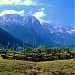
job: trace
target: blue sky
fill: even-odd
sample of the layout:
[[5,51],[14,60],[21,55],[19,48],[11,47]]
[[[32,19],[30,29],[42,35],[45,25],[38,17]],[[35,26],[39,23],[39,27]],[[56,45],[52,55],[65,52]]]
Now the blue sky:
[[23,15],[26,13],[30,14],[34,16],[40,20],[42,22],[53,23],[51,24],[66,25],[73,26],[73,28],[75,24],[74,23],[74,15],[75,17],[74,12],[74,4],[75,0],[0,0],[0,16],[5,14],[14,13],[12,14],[17,13]]

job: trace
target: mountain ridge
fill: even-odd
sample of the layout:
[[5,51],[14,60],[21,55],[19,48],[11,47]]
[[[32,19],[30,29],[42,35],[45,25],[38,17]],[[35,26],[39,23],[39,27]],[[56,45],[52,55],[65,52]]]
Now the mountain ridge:
[[[57,26],[59,27],[55,26],[57,27],[55,27],[49,24],[45,25],[46,24],[41,24],[39,20],[33,16],[26,14],[28,15],[22,16],[18,14],[7,14],[9,15],[0,16],[0,27],[8,32],[17,38],[28,43],[32,44],[35,37],[36,41],[36,45],[38,46],[39,45],[45,45],[49,47],[54,46],[64,47],[71,46],[69,45],[74,44],[73,42],[74,38],[73,38],[74,36],[72,35],[75,35],[75,30],[69,28],[69,30],[64,28],[62,27]],[[65,38],[65,44],[66,43],[67,43],[67,44],[68,45],[64,45],[63,39],[64,40],[62,37],[63,37]],[[69,42],[66,42],[66,39],[67,40],[69,41],[70,38],[72,40]],[[67,39],[66,38],[68,36],[69,36],[69,39]],[[71,44],[69,44],[68,43],[70,43],[71,41]],[[69,31],[72,30],[71,32]],[[67,32],[65,31],[67,30]],[[58,36],[59,35],[61,36]]]
[[22,46],[22,41],[21,41],[18,39],[17,39],[10,34],[6,31],[0,28],[0,45],[3,45],[5,48],[8,44],[9,42],[9,47],[14,47],[15,43],[16,44],[20,46]]

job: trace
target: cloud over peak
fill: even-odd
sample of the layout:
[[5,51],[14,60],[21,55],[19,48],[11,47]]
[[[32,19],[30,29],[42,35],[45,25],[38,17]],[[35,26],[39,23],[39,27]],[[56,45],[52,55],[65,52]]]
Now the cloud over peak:
[[11,10],[5,10],[1,12],[0,11],[0,16],[2,16],[6,14],[20,14],[22,17],[25,13],[25,11],[23,10],[19,11]]
[[[44,22],[47,23],[51,23],[53,21],[49,20],[45,20],[44,17],[47,15],[43,12],[45,11],[41,11],[37,12],[33,14],[30,14],[36,17],[40,22],[40,23]],[[26,16],[24,15],[26,14],[24,10],[19,11],[13,10],[5,10],[1,12],[0,11],[0,16],[2,16],[6,14],[18,14],[22,16]]]
[[41,12],[37,12],[32,15],[39,19],[41,19],[47,15],[43,12],[45,11],[39,11]]

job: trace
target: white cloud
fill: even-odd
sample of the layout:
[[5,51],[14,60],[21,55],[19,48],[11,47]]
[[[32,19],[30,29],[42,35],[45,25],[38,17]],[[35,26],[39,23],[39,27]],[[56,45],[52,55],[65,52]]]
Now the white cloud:
[[52,21],[50,20],[39,19],[40,23],[52,23]]
[[36,0],[35,1],[33,0],[25,0],[23,4],[28,5],[36,5]]
[[36,5],[36,0],[0,0],[0,5],[5,5],[3,4],[12,5],[10,4],[19,5]]
[[17,4],[21,2],[21,0],[0,0],[0,5],[6,4],[10,5],[8,4]]
[[41,11],[44,11],[45,9],[46,8],[41,8]]
[[34,16],[38,19],[44,19],[42,18],[46,16],[46,14],[42,11],[38,12],[37,12],[32,15]]
[[19,14],[23,16],[25,13],[25,11],[23,10],[19,11],[11,10],[5,10],[1,12],[0,11],[0,16],[7,14]]
[[[39,11],[41,12],[37,12],[32,15],[35,16],[40,22],[41,23],[45,22],[46,23],[51,23],[53,21],[49,20],[45,20],[44,17],[47,15],[43,12],[45,11]],[[43,10],[45,9],[43,8],[42,8]]]

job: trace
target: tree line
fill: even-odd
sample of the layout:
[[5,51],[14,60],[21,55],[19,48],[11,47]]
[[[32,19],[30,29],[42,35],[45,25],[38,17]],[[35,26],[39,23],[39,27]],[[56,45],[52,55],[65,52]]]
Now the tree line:
[[39,47],[32,49],[34,48],[28,47],[23,48],[23,50],[19,51],[16,49],[15,51],[14,48],[6,49],[7,50],[3,49],[5,50],[1,49],[0,51],[0,55],[1,53],[2,58],[7,59],[11,59],[22,60],[35,61],[47,61],[56,60],[60,60],[64,59],[65,60],[75,58],[75,48],[73,47],[67,48],[63,48],[55,47],[49,48],[45,46],[41,45],[43,46],[39,46]]

